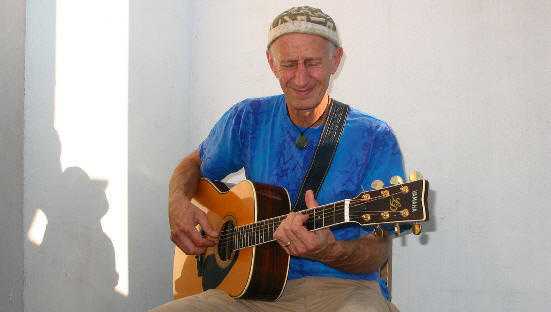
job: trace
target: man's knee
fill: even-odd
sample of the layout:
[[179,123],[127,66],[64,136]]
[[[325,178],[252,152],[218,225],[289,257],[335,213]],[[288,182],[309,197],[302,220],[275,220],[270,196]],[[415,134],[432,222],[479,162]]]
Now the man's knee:
[[195,295],[171,301],[153,309],[149,312],[174,312],[197,311],[206,311],[226,310],[236,301],[222,291],[216,289],[212,289]]

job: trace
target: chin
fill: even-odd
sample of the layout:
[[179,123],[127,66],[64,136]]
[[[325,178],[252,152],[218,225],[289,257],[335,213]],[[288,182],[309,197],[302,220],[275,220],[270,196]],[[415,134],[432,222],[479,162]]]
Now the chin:
[[312,96],[306,97],[296,96],[292,96],[288,97],[289,101],[294,104],[291,105],[294,109],[301,110],[309,110],[314,108],[318,106],[322,100],[323,99],[323,95],[318,97]]
[[319,106],[319,101],[311,100],[307,100],[293,99],[291,107],[297,110],[309,110],[314,109],[318,104]]

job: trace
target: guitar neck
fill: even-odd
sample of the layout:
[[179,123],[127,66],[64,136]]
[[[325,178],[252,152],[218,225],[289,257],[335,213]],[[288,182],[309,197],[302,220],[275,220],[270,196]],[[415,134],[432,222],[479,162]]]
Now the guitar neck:
[[[345,223],[355,222],[363,226],[369,226],[392,223],[393,224],[419,222],[425,222],[428,218],[427,207],[428,185],[427,180],[419,180],[382,189],[362,193],[353,199],[349,199],[301,211],[300,213],[307,214],[308,218],[304,224],[307,229],[312,231]],[[229,249],[240,249],[254,246],[274,241],[273,234],[280,224],[288,215],[284,215],[233,228],[228,231],[221,242]]]
[[[232,244],[235,249],[240,249],[254,246],[274,241],[273,235],[275,231],[281,223],[289,214],[280,216],[264,220],[254,223],[234,228],[233,235],[233,240]],[[344,223],[349,222],[348,211],[348,206],[349,200],[345,200],[330,204],[304,210],[299,213],[308,214],[308,219],[304,224],[307,229],[312,231]],[[228,244],[231,240],[226,240]]]

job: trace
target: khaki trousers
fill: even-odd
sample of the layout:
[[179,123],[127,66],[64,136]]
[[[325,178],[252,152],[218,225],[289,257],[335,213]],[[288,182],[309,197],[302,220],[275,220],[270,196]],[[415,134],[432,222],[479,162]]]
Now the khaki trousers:
[[276,301],[272,302],[252,300],[234,299],[219,290],[209,290],[199,294],[170,302],[149,311],[153,312],[217,311],[310,311],[314,312],[333,311],[345,312],[350,311],[391,312],[398,312],[397,308],[391,303],[385,300],[380,293],[379,285],[374,281],[360,281],[329,278],[309,277],[300,279],[288,281],[281,297]]

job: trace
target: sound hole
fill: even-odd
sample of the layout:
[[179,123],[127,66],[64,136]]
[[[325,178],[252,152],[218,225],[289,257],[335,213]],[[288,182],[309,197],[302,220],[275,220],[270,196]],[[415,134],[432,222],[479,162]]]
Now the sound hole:
[[229,220],[224,223],[221,230],[219,235],[220,239],[218,245],[218,253],[221,260],[224,261],[230,259],[234,250],[234,239],[233,241],[234,226],[233,221]]

